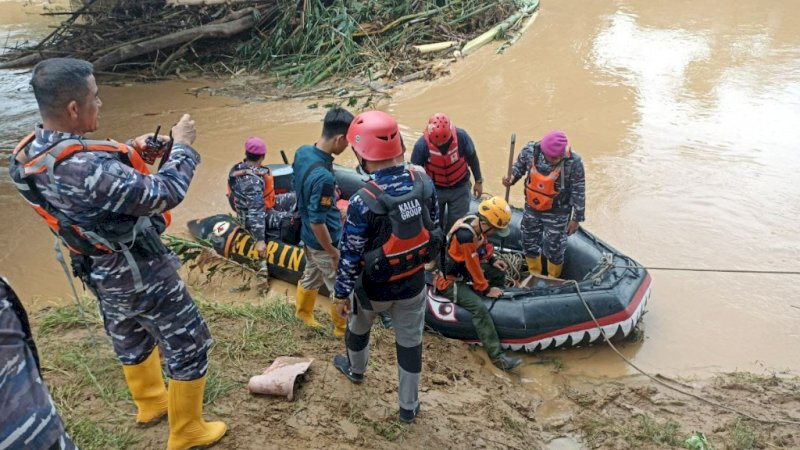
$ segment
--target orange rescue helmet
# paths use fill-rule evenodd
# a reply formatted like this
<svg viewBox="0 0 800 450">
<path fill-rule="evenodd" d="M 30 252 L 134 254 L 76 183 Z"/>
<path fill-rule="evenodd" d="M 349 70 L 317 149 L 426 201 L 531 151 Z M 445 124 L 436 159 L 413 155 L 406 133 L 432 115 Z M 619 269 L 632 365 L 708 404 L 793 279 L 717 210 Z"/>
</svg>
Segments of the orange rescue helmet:
<svg viewBox="0 0 800 450">
<path fill-rule="evenodd" d="M 497 230 L 497 234 L 502 237 L 508 236 L 510 233 L 509 225 L 511 220 L 512 214 L 511 208 L 503 198 L 496 196 L 482 201 L 479 205 L 478 209 L 478 213 L 480 217 Z"/>
</svg>

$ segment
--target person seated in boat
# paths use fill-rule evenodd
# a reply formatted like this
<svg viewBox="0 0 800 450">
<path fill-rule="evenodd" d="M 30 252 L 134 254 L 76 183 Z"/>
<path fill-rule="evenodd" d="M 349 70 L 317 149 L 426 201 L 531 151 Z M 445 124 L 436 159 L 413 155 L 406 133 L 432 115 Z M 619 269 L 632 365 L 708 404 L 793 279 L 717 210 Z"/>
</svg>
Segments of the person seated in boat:
<svg viewBox="0 0 800 450">
<path fill-rule="evenodd" d="M 551 131 L 538 142 L 530 142 L 522 150 L 512 168 L 512 175 L 503 178 L 502 183 L 509 188 L 526 174 L 524 215 L 521 224 L 522 244 L 530 274 L 541 275 L 543 270 L 542 255 L 547 259 L 547 275 L 556 278 L 561 276 L 566 248 L 567 237 L 575 233 L 579 227 L 579 223 L 585 220 L 585 173 L 581 158 L 568 144 L 567 136 L 561 131 Z"/>
<path fill-rule="evenodd" d="M 440 270 L 435 276 L 434 284 L 437 292 L 471 313 L 474 327 L 481 342 L 495 366 L 506 371 L 514 369 L 521 364 L 521 359 L 508 356 L 503 351 L 491 316 L 484 302 L 485 298 L 500 298 L 503 294 L 502 288 L 505 284 L 505 272 L 508 268 L 506 263 L 495 256 L 487 237 L 495 233 L 502 237 L 508 235 L 512 212 L 507 202 L 499 197 L 492 197 L 481 202 L 476 215 L 468 215 L 455 222 L 447 237 L 446 250 L 441 259 Z"/>
<path fill-rule="evenodd" d="M 280 232 L 284 228 L 291 228 L 293 220 L 293 210 L 295 209 L 296 197 L 292 192 L 279 194 L 275 193 L 273 176 L 269 168 L 262 165 L 268 150 L 263 140 L 257 137 L 249 137 L 245 143 L 245 158 L 230 169 L 228 179 L 228 190 L 227 197 L 230 205 L 244 226 L 256 239 L 256 250 L 262 258 L 266 251 L 267 230 L 275 230 Z"/>
<path fill-rule="evenodd" d="M 429 120 L 423 134 L 414 145 L 411 156 L 411 163 L 423 167 L 436 186 L 440 210 L 442 215 L 442 230 L 449 230 L 455 221 L 468 213 L 470 206 L 470 191 L 478 199 L 483 193 L 480 163 L 473 141 L 464 129 L 455 127 L 446 114 L 436 113 Z M 474 187 L 470 182 L 470 170 L 475 178 Z"/>
</svg>

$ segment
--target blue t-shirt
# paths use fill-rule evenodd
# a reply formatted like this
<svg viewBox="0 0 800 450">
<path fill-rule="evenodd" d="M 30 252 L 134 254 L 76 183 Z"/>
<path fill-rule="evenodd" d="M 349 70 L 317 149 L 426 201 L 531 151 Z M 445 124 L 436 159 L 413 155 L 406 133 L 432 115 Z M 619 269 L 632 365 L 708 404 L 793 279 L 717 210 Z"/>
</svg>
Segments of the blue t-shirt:
<svg viewBox="0 0 800 450">
<path fill-rule="evenodd" d="M 317 250 L 322 250 L 322 247 L 316 238 L 310 224 L 325 224 L 330 234 L 333 246 L 338 246 L 342 231 L 341 216 L 336 204 L 337 200 L 336 180 L 333 174 L 333 156 L 324 152 L 313 145 L 304 145 L 297 150 L 293 164 L 293 188 L 297 196 L 297 202 L 302 224 L 301 238 L 306 245 Z M 315 163 L 319 164 L 306 176 L 306 174 Z"/>
</svg>

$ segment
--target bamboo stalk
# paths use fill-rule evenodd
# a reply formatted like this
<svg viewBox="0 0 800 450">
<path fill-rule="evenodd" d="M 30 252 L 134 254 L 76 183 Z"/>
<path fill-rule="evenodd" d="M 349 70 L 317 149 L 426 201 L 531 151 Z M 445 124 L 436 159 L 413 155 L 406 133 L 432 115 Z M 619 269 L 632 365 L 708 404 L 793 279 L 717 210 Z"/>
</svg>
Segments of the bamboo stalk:
<svg viewBox="0 0 800 450">
<path fill-rule="evenodd" d="M 379 30 L 373 32 L 365 31 L 356 32 L 352 34 L 353 37 L 357 37 L 372 36 L 385 33 L 398 25 L 416 18 L 425 17 L 429 16 L 441 11 L 443 7 L 427 11 L 403 16 L 391 22 Z"/>
<path fill-rule="evenodd" d="M 413 46 L 419 53 L 424 54 L 448 49 L 452 47 L 457 44 L 457 41 L 447 41 L 443 42 L 418 45 Z"/>
<path fill-rule="evenodd" d="M 472 53 L 493 40 L 500 33 L 508 29 L 526 14 L 528 14 L 538 8 L 539 0 L 533 0 L 533 1 L 512 15 L 502 22 L 496 25 L 476 38 L 468 42 L 461 50 L 461 54 L 465 56 Z"/>
<path fill-rule="evenodd" d="M 474 16 L 494 7 L 497 5 L 497 2 L 493 2 L 491 3 L 476 9 L 458 18 L 454 21 L 452 23 L 456 24 L 465 21 Z"/>
</svg>

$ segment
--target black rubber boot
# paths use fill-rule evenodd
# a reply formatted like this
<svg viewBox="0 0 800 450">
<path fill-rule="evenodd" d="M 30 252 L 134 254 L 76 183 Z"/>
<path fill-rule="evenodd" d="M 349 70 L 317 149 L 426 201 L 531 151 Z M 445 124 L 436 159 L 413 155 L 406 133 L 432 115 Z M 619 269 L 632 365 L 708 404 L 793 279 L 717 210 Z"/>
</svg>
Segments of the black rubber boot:
<svg viewBox="0 0 800 450">
<path fill-rule="evenodd" d="M 381 326 L 386 329 L 390 329 L 393 327 L 393 323 L 391 315 L 387 312 L 383 311 L 379 313 L 378 314 Z"/>
<path fill-rule="evenodd" d="M 414 410 L 409 410 L 402 408 L 399 409 L 399 420 L 405 423 L 409 424 L 413 422 L 415 418 L 420 412 L 420 407 L 419 403 Z"/>
<path fill-rule="evenodd" d="M 352 382 L 357 384 L 361 384 L 364 378 L 363 374 L 356 374 L 352 372 L 351 367 L 349 361 L 347 357 L 343 355 L 335 355 L 333 361 L 334 366 L 348 378 Z"/>
<path fill-rule="evenodd" d="M 519 358 L 510 357 L 503 353 L 498 357 L 492 360 L 493 364 L 498 368 L 505 371 L 510 371 L 520 366 L 523 361 Z"/>
</svg>

